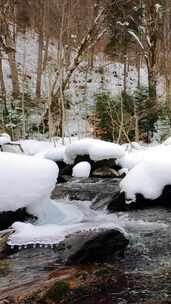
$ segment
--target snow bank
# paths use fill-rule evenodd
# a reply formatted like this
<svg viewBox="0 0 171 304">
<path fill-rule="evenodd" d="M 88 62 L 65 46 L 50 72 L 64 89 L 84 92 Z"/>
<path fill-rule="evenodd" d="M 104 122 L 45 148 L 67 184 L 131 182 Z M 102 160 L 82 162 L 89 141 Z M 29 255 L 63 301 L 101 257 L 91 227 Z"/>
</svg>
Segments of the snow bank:
<svg viewBox="0 0 171 304">
<path fill-rule="evenodd" d="M 89 177 L 91 169 L 91 166 L 89 162 L 84 161 L 82 162 L 81 162 L 77 164 L 73 167 L 72 176 L 75 177 Z"/>
<path fill-rule="evenodd" d="M 171 185 L 171 146 L 165 146 L 159 145 L 161 146 L 154 147 L 149 149 L 141 160 L 133 169 L 129 171 L 127 175 L 122 181 L 120 185 L 121 187 L 121 191 L 125 191 L 127 200 L 135 201 L 137 192 L 138 193 L 142 194 L 145 198 L 150 199 L 156 199 L 161 195 L 163 190 L 166 185 Z"/>
<path fill-rule="evenodd" d="M 75 160 L 75 158 L 79 155 L 89 155 L 90 158 L 94 161 L 98 161 L 106 159 L 114 159 L 121 158 L 124 154 L 124 148 L 117 144 L 96 139 L 91 139 L 87 138 L 79 141 L 66 146 L 65 152 L 65 156 L 64 161 L 69 164 L 73 164 Z"/>
<path fill-rule="evenodd" d="M 0 212 L 7 211 L 14 211 L 20 208 L 25 207 L 32 205 L 40 204 L 50 196 L 51 192 L 55 185 L 58 173 L 58 169 L 55 163 L 48 160 L 42 159 L 37 159 L 33 157 L 24 155 L 19 155 L 10 153 L 0 152 Z"/>
</svg>

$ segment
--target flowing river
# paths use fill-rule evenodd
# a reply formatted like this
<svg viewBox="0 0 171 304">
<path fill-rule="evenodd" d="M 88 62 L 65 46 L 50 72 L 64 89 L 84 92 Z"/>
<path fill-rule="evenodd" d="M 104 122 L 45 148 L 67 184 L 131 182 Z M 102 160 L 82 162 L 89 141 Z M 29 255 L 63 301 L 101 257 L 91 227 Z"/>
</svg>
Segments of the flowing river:
<svg viewBox="0 0 171 304">
<path fill-rule="evenodd" d="M 79 210 L 80 222 L 76 224 L 90 227 L 96 222 L 96 226 L 105 226 L 108 222 L 112 223 L 112 216 L 114 225 L 119 225 L 125 230 L 128 235 L 130 242 L 124 257 L 115 261 L 111 261 L 111 280 L 112 284 L 108 285 L 106 289 L 97 291 L 96 294 L 90 294 L 88 300 L 83 294 L 81 298 L 73 300 L 73 303 L 90 304 L 95 302 L 110 304 L 110 303 L 123 304 L 129 303 L 134 304 L 147 303 L 145 304 L 171 303 L 171 209 L 161 208 L 157 207 L 134 211 L 124 212 L 118 212 L 108 215 L 103 211 L 94 211 L 89 208 L 89 203 L 86 208 L 85 203 L 77 202 L 76 205 Z M 40 287 L 43 281 L 54 275 L 60 279 L 65 275 L 70 275 L 78 270 L 78 267 L 71 267 L 62 265 L 57 252 L 56 248 L 38 248 L 25 248 L 15 253 L 0 260 L 0 303 L 5 303 L 4 300 L 16 295 L 24 294 L 34 287 Z M 79 269 L 83 269 L 90 272 L 89 266 L 79 266 Z M 95 268 L 101 267 L 96 264 Z M 25 302 L 31 304 L 33 302 Z"/>
</svg>

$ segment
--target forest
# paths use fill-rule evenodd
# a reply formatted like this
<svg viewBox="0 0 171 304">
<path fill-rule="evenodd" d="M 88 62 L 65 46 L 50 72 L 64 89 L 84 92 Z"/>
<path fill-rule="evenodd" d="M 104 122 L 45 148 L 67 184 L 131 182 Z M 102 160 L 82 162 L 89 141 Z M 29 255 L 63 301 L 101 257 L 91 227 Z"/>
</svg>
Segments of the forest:
<svg viewBox="0 0 171 304">
<path fill-rule="evenodd" d="M 22 0 L 1 0 L 0 13 L 0 44 L 0 87 L 1 109 L 1 129 L 10 133 L 13 139 L 26 138 L 42 134 L 46 137 L 61 136 L 77 136 L 81 138 L 85 136 L 93 135 L 100 138 L 118 142 L 143 140 L 147 142 L 151 141 L 155 132 L 159 134 L 158 138 L 163 139 L 170 126 L 170 107 L 171 101 L 170 66 L 170 6 L 169 1 L 133 1 L 113 0 L 100 1 L 88 0 L 84 1 Z"/>
</svg>

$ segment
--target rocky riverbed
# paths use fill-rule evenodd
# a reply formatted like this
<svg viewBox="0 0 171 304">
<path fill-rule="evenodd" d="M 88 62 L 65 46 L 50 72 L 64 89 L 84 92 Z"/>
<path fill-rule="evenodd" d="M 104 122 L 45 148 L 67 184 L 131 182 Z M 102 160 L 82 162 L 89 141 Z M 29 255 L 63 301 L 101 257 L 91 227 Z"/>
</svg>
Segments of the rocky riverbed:
<svg viewBox="0 0 171 304">
<path fill-rule="evenodd" d="M 8 256 L 4 256 L 0 261 L 0 303 L 21 303 L 25 304 L 52 303 L 61 303 L 92 304 L 96 302 L 110 304 L 110 303 L 123 304 L 164 304 L 171 303 L 171 209 L 159 207 L 152 207 L 145 209 L 135 210 L 120 212 L 116 212 L 112 215 L 121 220 L 129 238 L 129 244 L 125 252 L 124 256 L 118 256 L 104 263 L 94 263 L 75 266 L 65 266 L 61 260 L 59 252 L 56 248 L 27 248 Z M 110 188 L 110 183 L 106 182 L 105 187 L 98 186 L 98 193 L 105 191 Z M 84 185 L 88 196 L 88 188 L 91 188 L 91 193 L 94 193 L 88 180 Z M 98 202 L 96 195 L 90 197 L 93 201 L 96 196 L 96 205 Z M 61 192 L 65 184 L 58 187 Z"/>
</svg>

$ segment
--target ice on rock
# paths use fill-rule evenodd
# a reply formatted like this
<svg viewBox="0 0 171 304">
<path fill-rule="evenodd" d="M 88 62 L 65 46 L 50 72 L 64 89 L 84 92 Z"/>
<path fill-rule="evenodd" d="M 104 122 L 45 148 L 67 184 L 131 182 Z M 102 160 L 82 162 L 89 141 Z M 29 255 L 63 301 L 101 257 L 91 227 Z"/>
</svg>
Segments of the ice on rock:
<svg viewBox="0 0 171 304">
<path fill-rule="evenodd" d="M 115 228 L 121 231 L 126 234 L 124 230 L 121 226 L 119 220 L 112 215 L 103 212 L 91 210 L 89 202 L 80 202 L 78 201 L 70 203 L 66 201 L 62 202 L 58 201 L 60 202 L 56 202 L 56 213 L 54 208 L 53 212 L 56 216 L 56 224 L 49 217 L 49 222 L 44 220 L 42 215 L 40 216 L 42 223 L 40 224 L 39 222 L 36 224 L 16 222 L 11 227 L 16 231 L 9 236 L 8 243 L 11 246 L 19 246 L 33 244 L 46 245 L 50 245 L 57 244 L 62 241 L 67 237 L 72 234 L 82 231 L 87 231 L 95 229 L 108 229 Z M 63 213 L 64 217 L 60 217 L 59 212 Z"/>
<path fill-rule="evenodd" d="M 40 204 L 45 200 L 49 198 L 52 191 L 55 185 L 58 174 L 58 169 L 57 165 L 53 162 L 49 160 L 41 159 L 37 159 L 33 157 L 24 155 L 19 155 L 10 153 L 0 152 L 0 212 L 7 211 L 14 211 L 20 208 L 27 207 L 27 206 Z"/>
<path fill-rule="evenodd" d="M 84 161 L 82 162 L 81 162 L 77 164 L 73 167 L 72 176 L 75 177 L 89 177 L 91 169 L 91 166 L 89 162 Z"/>
<path fill-rule="evenodd" d="M 73 164 L 75 160 L 78 155 L 89 155 L 90 159 L 94 161 L 98 161 L 106 159 L 115 159 L 120 158 L 125 155 L 124 154 L 124 148 L 117 144 L 96 139 L 94 139 L 87 138 L 79 141 L 66 146 L 65 153 L 65 159 L 64 157 L 65 162 L 69 164 Z"/>
</svg>

